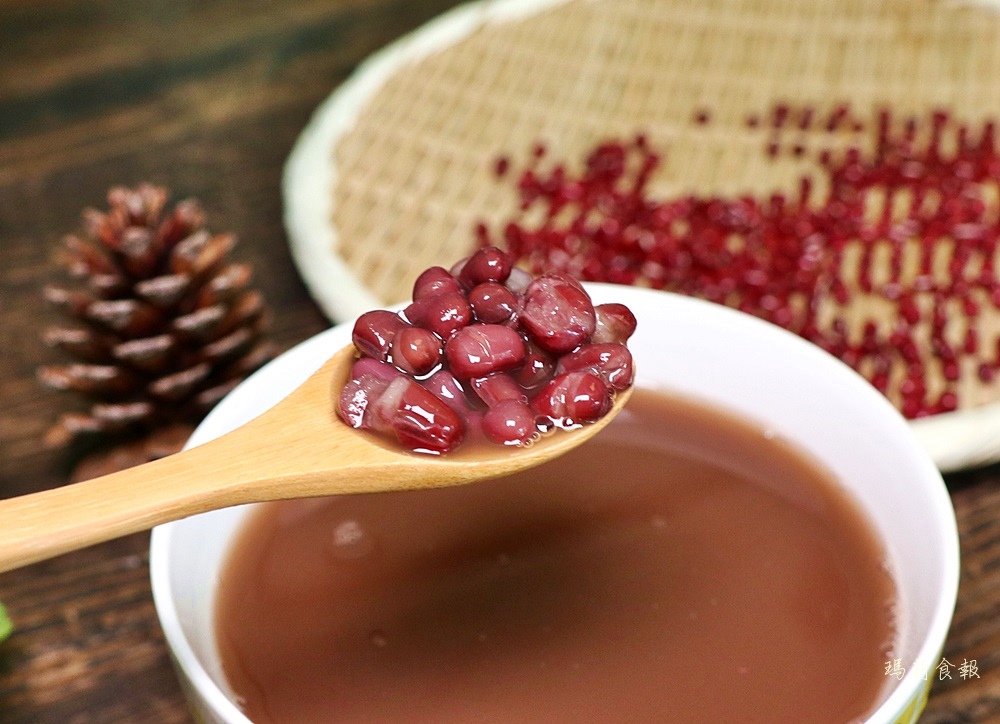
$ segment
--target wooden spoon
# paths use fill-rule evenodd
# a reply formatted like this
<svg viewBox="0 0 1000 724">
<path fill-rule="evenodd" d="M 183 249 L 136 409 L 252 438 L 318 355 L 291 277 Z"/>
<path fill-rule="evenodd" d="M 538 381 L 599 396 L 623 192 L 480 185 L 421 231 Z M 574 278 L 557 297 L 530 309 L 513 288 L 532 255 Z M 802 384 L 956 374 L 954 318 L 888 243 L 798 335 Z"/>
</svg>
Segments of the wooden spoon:
<svg viewBox="0 0 1000 724">
<path fill-rule="evenodd" d="M 346 381 L 354 356 L 353 344 L 338 352 L 291 394 L 265 413 L 223 436 L 156 461 L 75 484 L 0 501 L 0 572 L 202 512 L 245 503 L 313 496 L 442 487 L 502 476 L 541 464 L 576 447 L 597 433 L 621 410 L 631 393 L 631 388 L 617 395 L 613 409 L 601 420 L 570 431 L 547 435 L 526 448 L 478 448 L 473 456 L 460 451 L 444 456 L 417 454 L 387 446 L 343 423 L 336 415 L 334 390 L 339 390 Z"/>
</svg>

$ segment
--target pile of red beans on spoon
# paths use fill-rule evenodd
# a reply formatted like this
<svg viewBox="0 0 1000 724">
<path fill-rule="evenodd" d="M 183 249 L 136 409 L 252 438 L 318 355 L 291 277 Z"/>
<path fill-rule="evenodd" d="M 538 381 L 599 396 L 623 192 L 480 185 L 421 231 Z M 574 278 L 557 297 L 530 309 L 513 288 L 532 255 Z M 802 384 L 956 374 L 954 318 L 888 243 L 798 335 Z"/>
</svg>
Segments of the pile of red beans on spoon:
<svg viewBox="0 0 1000 724">
<path fill-rule="evenodd" d="M 578 280 L 558 272 L 534 276 L 515 266 L 512 257 L 496 247 L 484 247 L 449 270 L 431 266 L 415 280 L 411 303 L 400 312 L 377 310 L 364 313 L 355 323 L 352 339 L 361 356 L 352 367 L 350 378 L 340 393 L 339 414 L 349 425 L 389 436 L 411 450 L 436 454 L 449 453 L 470 438 L 503 445 L 524 445 L 555 427 L 572 427 L 600 419 L 610 410 L 615 392 L 630 387 L 633 377 L 632 357 L 625 343 L 637 327 L 634 315 L 623 304 L 595 304 Z"/>
</svg>

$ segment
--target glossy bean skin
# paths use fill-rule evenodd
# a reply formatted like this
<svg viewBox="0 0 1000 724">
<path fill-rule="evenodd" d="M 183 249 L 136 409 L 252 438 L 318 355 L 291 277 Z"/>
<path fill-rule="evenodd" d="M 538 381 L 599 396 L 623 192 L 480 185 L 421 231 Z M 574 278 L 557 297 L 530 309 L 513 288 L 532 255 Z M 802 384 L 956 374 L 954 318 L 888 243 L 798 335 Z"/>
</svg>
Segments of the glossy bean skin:
<svg viewBox="0 0 1000 724">
<path fill-rule="evenodd" d="M 407 326 L 407 322 L 396 314 L 385 310 L 373 310 L 360 316 L 354 326 L 352 333 L 352 341 L 362 355 L 384 361 L 388 358 L 393 338 L 399 330 Z"/>
<path fill-rule="evenodd" d="M 598 375 L 613 390 L 624 390 L 632 384 L 634 375 L 632 356 L 627 347 L 620 343 L 593 343 L 583 345 L 560 359 L 556 367 L 556 375 L 576 370 L 588 371 Z"/>
<path fill-rule="evenodd" d="M 527 403 L 519 400 L 504 400 L 484 413 L 482 423 L 483 434 L 492 442 L 504 445 L 523 445 L 529 442 L 539 434 L 537 427 L 536 416 L 534 412 Z"/>
<path fill-rule="evenodd" d="M 407 383 L 394 407 L 389 427 L 401 445 L 412 450 L 438 454 L 448 453 L 458 447 L 464 439 L 466 426 L 455 411 L 425 388 L 408 378 Z"/>
<path fill-rule="evenodd" d="M 413 325 L 430 330 L 446 341 L 458 330 L 472 323 L 475 318 L 471 306 L 465 296 L 458 292 L 445 292 L 430 296 L 414 302 L 405 309 L 404 315 Z"/>
<path fill-rule="evenodd" d="M 605 415 L 612 405 L 611 390 L 596 374 L 583 371 L 571 371 L 559 375 L 549 382 L 533 400 L 532 406 L 536 413 L 548 418 L 560 426 L 571 426 L 594 421 Z"/>
<path fill-rule="evenodd" d="M 421 376 L 429 373 L 440 364 L 443 349 L 440 337 L 429 330 L 417 327 L 407 326 L 398 330 L 393 339 L 391 347 L 391 356 L 393 364 L 402 371 L 417 376 Z"/>
<path fill-rule="evenodd" d="M 445 352 L 451 371 L 460 379 L 470 379 L 516 368 L 523 361 L 525 354 L 525 346 L 522 337 L 514 330 L 509 327 L 493 324 L 484 324 L 465 327 L 455 333 L 446 344 Z"/>
<path fill-rule="evenodd" d="M 488 407 L 493 407 L 506 400 L 528 401 L 528 396 L 524 388 L 512 377 L 505 373 L 495 373 L 482 377 L 474 378 L 469 381 L 469 385 L 483 403 Z"/>
<path fill-rule="evenodd" d="M 470 290 L 468 299 L 477 319 L 485 323 L 498 324 L 503 323 L 511 319 L 515 313 L 517 304 L 517 297 L 513 292 L 501 283 L 493 281 L 488 281 L 477 285 Z"/>
<path fill-rule="evenodd" d="M 522 387 L 529 391 L 535 391 L 550 380 L 554 374 L 556 367 L 556 359 L 531 340 L 527 340 L 525 358 L 520 367 L 513 373 L 516 380 Z"/>
<path fill-rule="evenodd" d="M 463 387 L 448 369 L 439 369 L 421 382 L 425 387 L 461 415 L 468 416 L 476 409 Z"/>
<path fill-rule="evenodd" d="M 519 321 L 537 344 L 545 350 L 555 354 L 564 354 L 574 349 L 589 339 L 596 327 L 596 315 L 592 302 L 584 289 L 578 284 L 562 275 L 551 274 L 538 277 L 528 287 L 524 295 Z"/>
<path fill-rule="evenodd" d="M 356 321 L 352 337 L 360 356 L 339 396 L 339 415 L 348 424 L 394 438 L 404 448 L 431 454 L 447 454 L 471 438 L 506 446 L 523 445 L 555 427 L 570 427 L 595 421 L 609 411 L 614 392 L 630 386 L 634 375 L 631 355 L 625 343 L 635 330 L 635 318 L 624 305 L 604 304 L 595 307 L 582 283 L 559 273 L 533 277 L 515 265 L 504 251 L 486 246 L 447 269 L 437 266 L 425 270 L 414 283 L 411 303 L 399 313 L 379 310 L 364 314 Z"/>
<path fill-rule="evenodd" d="M 477 251 L 465 261 L 458 275 L 459 281 L 469 288 L 485 282 L 493 282 L 502 283 L 506 281 L 510 274 L 513 267 L 513 261 L 507 254 L 495 247 L 487 247 Z"/>
<path fill-rule="evenodd" d="M 637 326 L 637 320 L 629 308 L 625 305 L 617 303 L 606 303 L 595 306 L 595 330 L 591 339 L 591 343 L 617 343 L 624 344 L 634 333 Z"/>
<path fill-rule="evenodd" d="M 438 265 L 427 269 L 419 275 L 414 284 L 412 295 L 413 302 L 420 301 L 436 295 L 449 292 L 454 293 L 461 293 L 461 285 L 449 271 Z"/>
</svg>

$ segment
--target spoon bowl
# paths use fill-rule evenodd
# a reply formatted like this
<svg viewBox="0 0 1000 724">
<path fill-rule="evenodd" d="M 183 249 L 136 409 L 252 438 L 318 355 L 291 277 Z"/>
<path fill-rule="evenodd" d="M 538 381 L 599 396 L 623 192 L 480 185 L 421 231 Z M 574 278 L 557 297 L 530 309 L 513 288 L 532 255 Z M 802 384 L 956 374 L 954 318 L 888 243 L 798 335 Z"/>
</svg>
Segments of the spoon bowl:
<svg viewBox="0 0 1000 724">
<path fill-rule="evenodd" d="M 245 503 L 326 495 L 414 489 L 463 484 L 511 474 L 548 461 L 582 444 L 608 424 L 627 402 L 632 388 L 619 392 L 609 413 L 595 422 L 567 431 L 555 431 L 524 447 L 482 446 L 441 456 L 414 453 L 382 442 L 341 422 L 335 411 L 336 394 L 346 381 L 356 354 L 352 344 L 336 353 L 298 388 L 264 413 L 223 436 L 159 460 L 72 485 L 0 501 L 0 572 L 198 513 Z"/>
</svg>

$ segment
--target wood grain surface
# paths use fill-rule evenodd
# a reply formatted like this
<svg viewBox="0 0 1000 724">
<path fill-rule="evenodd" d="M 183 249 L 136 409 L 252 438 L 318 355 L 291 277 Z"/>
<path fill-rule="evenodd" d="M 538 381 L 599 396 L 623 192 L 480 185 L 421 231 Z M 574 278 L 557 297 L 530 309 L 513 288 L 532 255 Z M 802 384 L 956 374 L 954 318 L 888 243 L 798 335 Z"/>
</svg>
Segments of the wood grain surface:
<svg viewBox="0 0 1000 724">
<path fill-rule="evenodd" d="M 53 353 L 38 340 L 39 330 L 54 317 L 39 292 L 55 272 L 53 252 L 62 234 L 77 229 L 82 208 L 103 205 L 107 187 L 149 181 L 169 186 L 177 197 L 195 196 L 203 202 L 212 230 L 236 232 L 241 242 L 234 256 L 253 265 L 273 316 L 272 339 L 283 349 L 328 327 L 292 265 L 281 221 L 280 177 L 284 160 L 315 107 L 370 53 L 456 4 L 453 0 L 307 0 L 286 3 L 174 0 L 125 3 L 108 0 L 0 0 L 0 498 L 63 485 L 74 463 L 72 451 L 54 452 L 43 445 L 43 435 L 68 402 L 63 396 L 41 390 L 35 380 L 36 366 L 53 360 Z M 16 626 L 16 634 L 0 646 L 0 723 L 190 722 L 153 609 L 148 580 L 148 534 L 138 534 L 0 576 L 0 596 Z M 955 620 L 944 654 L 954 666 L 950 679 L 936 682 L 922 722 L 1000 722 L 1000 467 L 991 467 L 948 477 L 962 535 L 962 580 Z M 956 666 L 975 660 L 978 678 L 961 678 Z"/>
</svg>

